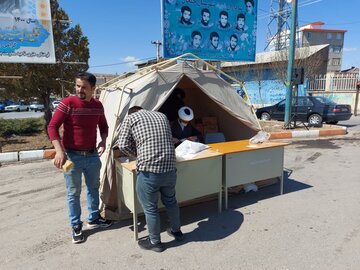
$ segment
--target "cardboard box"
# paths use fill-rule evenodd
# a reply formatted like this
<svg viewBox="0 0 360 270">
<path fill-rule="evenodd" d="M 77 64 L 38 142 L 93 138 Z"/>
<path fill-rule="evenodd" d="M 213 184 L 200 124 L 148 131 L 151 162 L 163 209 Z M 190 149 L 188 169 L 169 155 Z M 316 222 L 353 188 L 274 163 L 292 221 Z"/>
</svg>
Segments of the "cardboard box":
<svg viewBox="0 0 360 270">
<path fill-rule="evenodd" d="M 195 121 L 195 125 L 198 124 L 202 124 L 202 119 L 200 118 L 195 118 L 194 123 Z"/>
<path fill-rule="evenodd" d="M 114 158 L 119 158 L 121 155 L 121 153 L 119 149 L 117 148 L 118 149 L 113 149 L 113 154 Z"/>
<path fill-rule="evenodd" d="M 198 131 L 203 135 L 204 133 L 204 128 L 203 124 L 199 123 L 198 123 L 194 125 L 194 128 Z"/>
<path fill-rule="evenodd" d="M 218 131 L 218 126 L 216 125 L 208 125 L 203 127 L 204 133 L 202 134 L 213 133 L 219 132 Z"/>
<path fill-rule="evenodd" d="M 203 125 L 206 126 L 217 126 L 217 119 L 216 117 L 212 117 L 206 116 L 208 117 L 203 117 L 202 120 Z"/>
</svg>

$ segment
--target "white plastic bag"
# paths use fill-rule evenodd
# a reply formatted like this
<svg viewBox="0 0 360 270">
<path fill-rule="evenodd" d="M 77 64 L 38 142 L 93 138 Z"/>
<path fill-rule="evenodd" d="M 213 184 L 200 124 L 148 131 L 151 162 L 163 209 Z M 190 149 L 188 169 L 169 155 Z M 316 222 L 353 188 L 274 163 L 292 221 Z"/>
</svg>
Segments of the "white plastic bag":
<svg viewBox="0 0 360 270">
<path fill-rule="evenodd" d="M 204 144 L 187 140 L 186 140 L 176 147 L 175 151 L 177 160 L 184 160 L 193 158 L 193 157 L 197 155 L 195 154 L 209 148 L 209 146 Z"/>
<path fill-rule="evenodd" d="M 244 185 L 244 189 L 245 193 L 252 191 L 257 192 L 258 190 L 258 188 L 255 183 L 249 183 Z"/>
<path fill-rule="evenodd" d="M 256 135 L 251 138 L 250 138 L 249 142 L 252 144 L 257 144 L 262 143 L 268 141 L 270 137 L 270 133 L 266 132 L 261 130 L 262 131 L 259 131 Z"/>
</svg>

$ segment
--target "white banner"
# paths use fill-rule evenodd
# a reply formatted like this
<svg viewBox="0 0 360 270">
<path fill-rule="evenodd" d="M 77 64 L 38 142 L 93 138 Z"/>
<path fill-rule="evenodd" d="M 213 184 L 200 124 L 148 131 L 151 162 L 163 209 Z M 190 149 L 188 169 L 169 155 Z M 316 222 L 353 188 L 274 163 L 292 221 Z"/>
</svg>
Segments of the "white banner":
<svg viewBox="0 0 360 270">
<path fill-rule="evenodd" d="M 56 63 L 53 37 L 50 4 L 49 0 L 0 0 L 0 62 L 15 63 Z"/>
</svg>

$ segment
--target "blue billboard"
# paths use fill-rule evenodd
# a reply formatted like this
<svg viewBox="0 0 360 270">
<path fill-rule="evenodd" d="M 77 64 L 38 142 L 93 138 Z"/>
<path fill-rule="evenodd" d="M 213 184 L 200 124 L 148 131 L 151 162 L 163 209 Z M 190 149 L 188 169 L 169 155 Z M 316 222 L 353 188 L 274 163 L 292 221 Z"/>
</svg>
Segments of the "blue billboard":
<svg viewBox="0 0 360 270">
<path fill-rule="evenodd" d="M 0 0 L 0 62 L 19 63 L 55 63 L 55 54 L 53 36 L 53 24 L 51 20 L 50 0 L 24 0 L 20 1 Z"/>
<path fill-rule="evenodd" d="M 255 61 L 256 43 L 257 13 L 257 0 L 162 0 L 163 45 L 163 54 L 164 58 L 172 58 L 190 52 L 203 59 L 208 60 L 237 61 Z"/>
</svg>

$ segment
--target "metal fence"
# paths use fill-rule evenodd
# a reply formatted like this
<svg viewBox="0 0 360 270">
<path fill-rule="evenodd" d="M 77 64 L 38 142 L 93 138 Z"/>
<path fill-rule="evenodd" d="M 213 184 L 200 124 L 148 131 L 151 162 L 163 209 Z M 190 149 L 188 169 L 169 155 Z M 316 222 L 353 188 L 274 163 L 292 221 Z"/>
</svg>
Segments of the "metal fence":
<svg viewBox="0 0 360 270">
<path fill-rule="evenodd" d="M 313 79 L 309 80 L 308 89 L 310 91 L 356 91 L 357 82 L 359 81 L 358 74 L 351 73 L 353 74 L 334 74 L 328 75 L 330 74 L 322 75 L 315 75 Z"/>
</svg>

